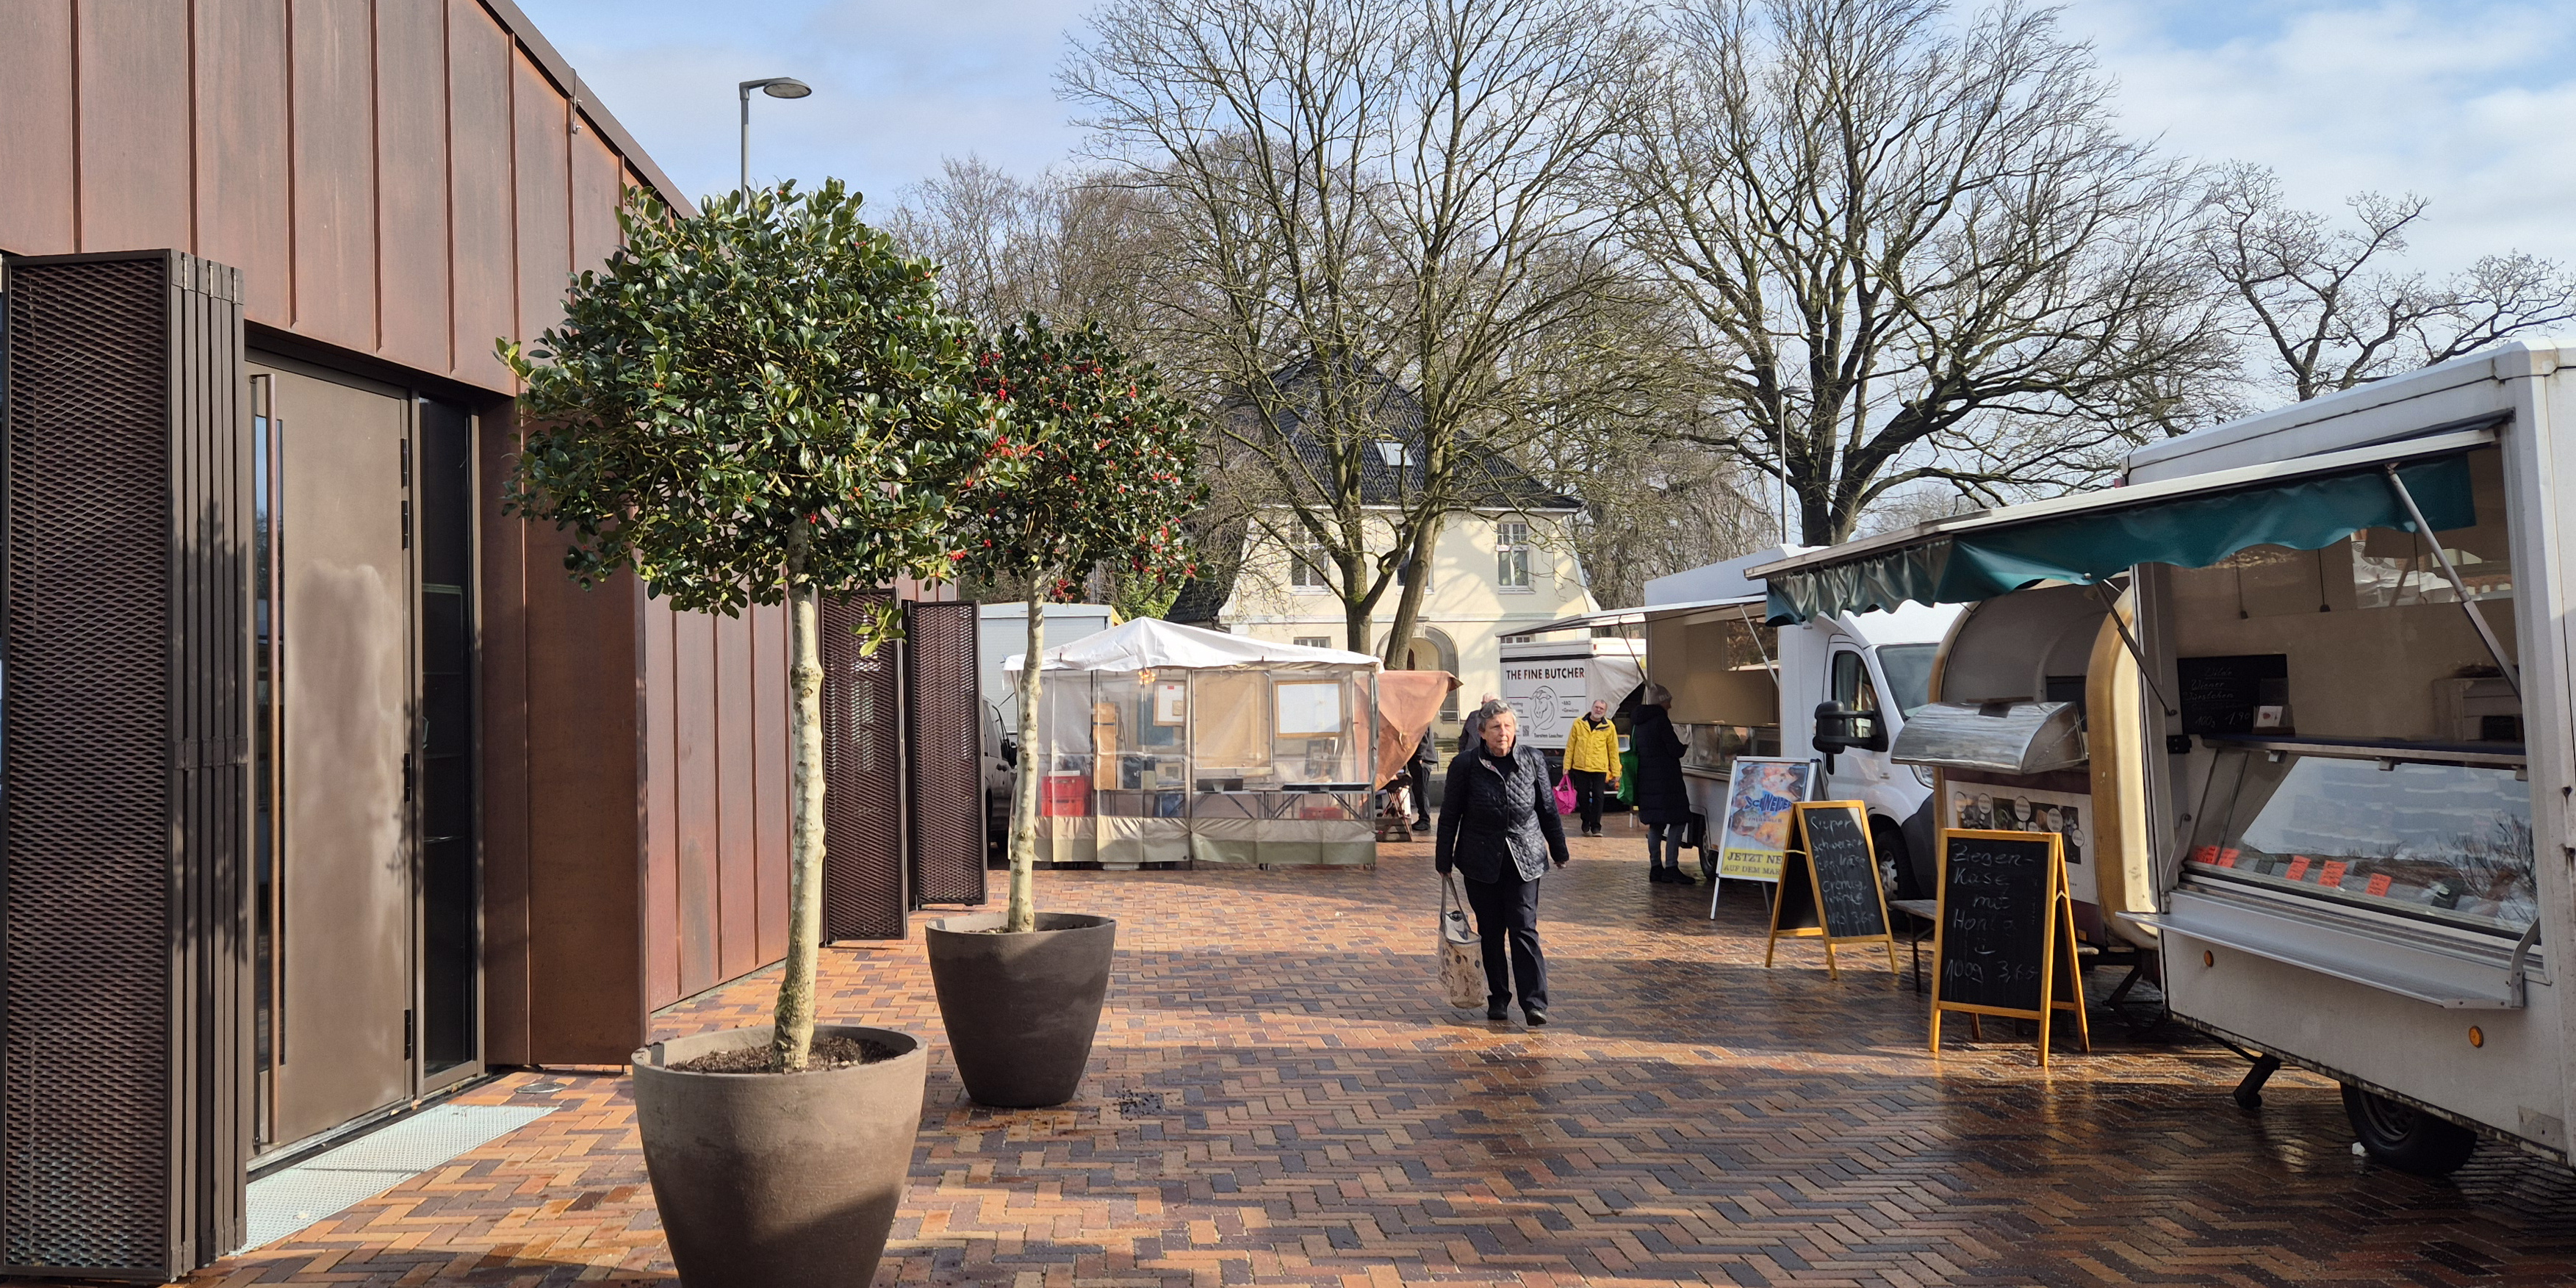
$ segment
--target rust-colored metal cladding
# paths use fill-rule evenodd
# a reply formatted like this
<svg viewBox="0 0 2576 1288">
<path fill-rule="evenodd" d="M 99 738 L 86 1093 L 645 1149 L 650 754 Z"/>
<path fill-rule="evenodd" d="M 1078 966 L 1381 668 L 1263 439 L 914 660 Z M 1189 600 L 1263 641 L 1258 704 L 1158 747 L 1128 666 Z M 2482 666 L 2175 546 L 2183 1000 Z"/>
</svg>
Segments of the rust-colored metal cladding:
<svg viewBox="0 0 2576 1288">
<path fill-rule="evenodd" d="M 986 901 L 986 841 L 978 655 L 978 606 L 972 602 L 910 603 L 905 673 L 910 751 L 909 770 L 911 897 L 914 907 L 930 904 L 980 904 Z"/>
<path fill-rule="evenodd" d="M 0 1065 L 0 1265 L 12 1271 L 163 1280 L 227 1252 L 243 1234 L 242 1175 L 251 1140 L 247 1066 L 248 536 L 240 274 L 223 266 L 167 251 L 14 260 L 0 279 L 6 310 L 6 616 L 5 894 L 0 894 L 0 984 L 8 1000 Z"/>
<path fill-rule="evenodd" d="M 825 809 L 824 938 L 828 941 L 855 939 L 897 939 L 907 937 L 904 825 L 904 746 L 900 673 L 902 644 L 894 641 L 864 653 L 855 629 L 872 607 L 872 598 L 824 596 L 819 617 L 824 668 Z"/>
</svg>

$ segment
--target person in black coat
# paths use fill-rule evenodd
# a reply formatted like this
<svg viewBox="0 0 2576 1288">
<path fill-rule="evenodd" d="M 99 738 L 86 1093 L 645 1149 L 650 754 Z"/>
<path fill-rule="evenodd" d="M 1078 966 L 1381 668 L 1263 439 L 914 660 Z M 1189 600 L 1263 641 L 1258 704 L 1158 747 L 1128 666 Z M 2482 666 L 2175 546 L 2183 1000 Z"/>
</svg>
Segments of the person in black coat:
<svg viewBox="0 0 2576 1288">
<path fill-rule="evenodd" d="M 1637 820 L 1646 825 L 1651 882 L 1694 884 L 1694 879 L 1679 867 L 1679 852 L 1693 814 L 1681 763 L 1685 748 L 1669 717 L 1670 692 L 1659 685 L 1649 684 L 1632 716 L 1631 745 L 1638 762 L 1634 799 Z"/>
<path fill-rule="evenodd" d="M 1488 1020 L 1505 1021 L 1515 984 L 1527 1024 L 1534 1027 L 1548 1023 L 1545 965 L 1537 933 L 1537 897 L 1550 860 L 1563 868 L 1569 855 L 1543 751 L 1517 742 L 1517 715 L 1506 707 L 1485 714 L 1478 742 L 1452 759 L 1448 768 L 1435 848 L 1435 868 L 1444 876 L 1455 869 L 1465 877 L 1466 898 L 1476 917 L 1488 987 Z"/>
<path fill-rule="evenodd" d="M 1440 752 L 1435 725 L 1426 725 L 1417 741 L 1409 768 L 1415 812 L 1414 831 L 1421 832 L 1431 830 L 1431 808 L 1429 800 L 1440 764 Z"/>
</svg>

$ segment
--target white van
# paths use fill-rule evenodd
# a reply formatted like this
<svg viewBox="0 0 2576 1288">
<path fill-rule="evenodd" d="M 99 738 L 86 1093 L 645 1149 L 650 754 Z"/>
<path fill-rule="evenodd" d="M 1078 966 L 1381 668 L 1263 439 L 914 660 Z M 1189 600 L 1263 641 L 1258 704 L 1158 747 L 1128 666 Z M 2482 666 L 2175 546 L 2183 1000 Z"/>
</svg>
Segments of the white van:
<svg viewBox="0 0 2576 1288">
<path fill-rule="evenodd" d="M 1778 561 L 1805 548 L 1782 547 L 1648 581 L 1642 608 L 1607 610 L 1548 624 L 1543 630 L 1593 626 L 1641 626 L 1646 677 L 1673 692 L 1672 718 L 1688 746 L 1683 770 L 1695 807 L 1706 818 L 1720 817 L 1735 756 L 1784 756 L 1821 762 L 1826 797 L 1866 801 L 1890 889 L 1898 898 L 1929 893 L 1933 874 L 1929 824 L 1930 776 L 1893 764 L 1886 750 L 1910 711 L 1921 705 L 1940 643 L 1959 609 L 1900 604 L 1893 612 L 1853 612 L 1777 630 L 1764 625 L 1764 586 L 1743 576 L 1746 567 Z"/>
<path fill-rule="evenodd" d="M 2122 488 L 1951 518 L 1761 566 L 1775 620 L 1817 620 L 1895 600 L 1974 604 L 1936 667 L 1936 696 L 1897 753 L 1957 775 L 2086 768 L 2097 908 L 2113 932 L 2156 946 L 2170 1014 L 2252 1059 L 2236 1098 L 2251 1109 L 2271 1071 L 2291 1063 L 2339 1080 L 2358 1140 L 2380 1162 L 2433 1175 L 2457 1167 L 2481 1138 L 2566 1163 L 2576 1014 L 2555 991 L 2554 948 L 2576 941 L 2576 705 L 2571 705 L 2568 624 L 2575 487 L 2557 486 L 2559 455 L 2576 462 L 2576 346 L 2527 341 L 2138 450 Z M 2056 683 L 2081 658 L 2080 682 Z"/>
</svg>

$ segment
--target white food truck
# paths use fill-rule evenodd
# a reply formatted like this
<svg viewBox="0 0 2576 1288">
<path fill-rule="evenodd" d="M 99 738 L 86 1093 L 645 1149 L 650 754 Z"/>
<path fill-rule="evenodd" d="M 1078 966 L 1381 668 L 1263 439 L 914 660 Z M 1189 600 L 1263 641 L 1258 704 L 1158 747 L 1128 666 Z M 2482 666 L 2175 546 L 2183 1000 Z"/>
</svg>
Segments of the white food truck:
<svg viewBox="0 0 2576 1288">
<path fill-rule="evenodd" d="M 2482 1137 L 2566 1163 L 2576 1011 L 2556 992 L 2554 948 L 2576 941 L 2576 759 L 2571 759 L 2570 501 L 2556 470 L 2576 463 L 2576 346 L 2526 342 L 2139 449 L 2120 488 L 1964 515 L 1760 565 L 1773 622 L 1809 621 L 1909 603 L 1971 604 L 1941 648 L 1926 705 L 1889 743 L 1897 760 L 1936 771 L 1948 822 L 2066 828 L 2075 808 L 2088 872 L 2077 880 L 2105 936 L 2156 947 L 2169 1013 L 2253 1060 L 2236 1098 L 2252 1109 L 2269 1074 L 2286 1062 L 2339 1080 L 2358 1141 L 2380 1162 L 2432 1175 L 2457 1167 Z M 1835 732 L 1875 734 L 1863 712 Z"/>
<path fill-rule="evenodd" d="M 1517 635 L 1505 638 L 1500 647 L 1501 699 L 1517 713 L 1520 736 L 1552 754 L 1552 764 L 1561 756 L 1570 726 L 1597 700 L 1616 711 L 1642 681 L 1643 645 L 1637 640 L 1614 637 L 1539 640 Z"/>
<path fill-rule="evenodd" d="M 1721 818 L 1735 756 L 1767 756 L 1820 761 L 1825 771 L 1820 798 L 1865 801 L 1892 897 L 1928 896 L 1934 876 L 1930 812 L 1931 777 L 1891 761 L 1888 741 L 1902 728 L 1906 714 L 1922 703 L 1940 641 L 1960 612 L 1956 607 L 1903 604 L 1891 611 L 1838 614 L 1779 629 L 1764 626 L 1764 587 L 1742 576 L 1747 567 L 1777 561 L 1804 548 L 1782 547 L 1647 582 L 1643 608 L 1603 611 L 1550 624 L 1546 630 L 1598 625 L 1643 627 L 1641 661 L 1648 677 L 1673 692 L 1671 717 L 1688 746 L 1683 768 L 1696 810 L 1708 819 Z M 1884 713 L 1879 728 L 1854 739 L 1816 741 L 1818 712 L 1829 707 Z M 1714 854 L 1703 853 L 1703 871 L 1713 868 Z"/>
</svg>

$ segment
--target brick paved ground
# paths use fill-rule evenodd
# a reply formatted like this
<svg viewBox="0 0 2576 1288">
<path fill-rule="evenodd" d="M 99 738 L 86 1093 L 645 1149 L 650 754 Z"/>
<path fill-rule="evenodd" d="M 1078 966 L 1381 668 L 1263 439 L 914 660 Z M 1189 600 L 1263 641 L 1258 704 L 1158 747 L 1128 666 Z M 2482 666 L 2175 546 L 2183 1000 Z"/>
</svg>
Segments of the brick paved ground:
<svg viewBox="0 0 2576 1288">
<path fill-rule="evenodd" d="M 1435 892 L 1424 847 L 1389 847 L 1378 871 L 1042 874 L 1047 904 L 1120 918 L 1119 971 L 1082 1099 L 1058 1110 L 994 1112 L 967 1105 L 945 1060 L 918 942 L 828 952 L 829 1014 L 909 1029 L 934 1041 L 934 1063 L 911 1189 L 879 1284 L 1161 1285 L 1974 1284 L 2527 1284 L 2576 1282 L 2576 1178 L 2491 1148 L 2450 1183 L 2380 1171 L 2354 1158 L 2331 1084 L 2284 1073 L 2260 1116 L 2239 1114 L 2225 1097 L 2241 1062 L 2174 1034 L 2144 1046 L 2097 1018 L 2097 1051 L 2036 1070 L 2028 1045 L 1999 1041 L 1927 1057 L 1919 1001 L 1880 970 L 1828 983 L 1812 945 L 1765 972 L 1757 906 L 1742 900 L 1713 924 L 1700 918 L 1706 890 L 1650 886 L 1618 826 L 1569 872 L 1550 879 L 1543 909 L 1558 1023 L 1536 1034 L 1437 1005 L 1427 947 Z M 477 1091 L 481 1103 L 529 1103 L 531 1081 L 566 1082 L 556 1114 L 275 1247 L 219 1265 L 195 1284 L 508 1285 L 670 1281 L 620 1079 L 606 1074 L 521 1074 Z M 664 1018 L 670 1034 L 750 1017 L 766 1005 L 768 984 L 757 977 Z"/>
</svg>

